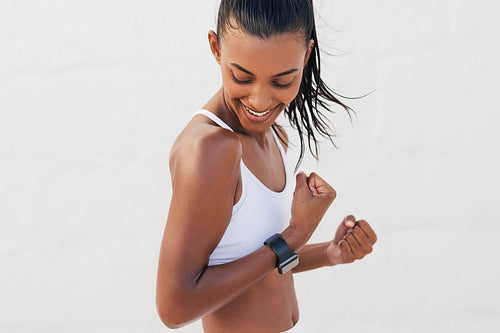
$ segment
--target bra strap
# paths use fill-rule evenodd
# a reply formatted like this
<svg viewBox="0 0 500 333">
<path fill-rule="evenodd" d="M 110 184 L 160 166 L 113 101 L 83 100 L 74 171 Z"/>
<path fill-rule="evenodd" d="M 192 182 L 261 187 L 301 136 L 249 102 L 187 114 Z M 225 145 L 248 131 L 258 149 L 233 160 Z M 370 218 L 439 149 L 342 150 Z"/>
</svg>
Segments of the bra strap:
<svg viewBox="0 0 500 333">
<path fill-rule="evenodd" d="M 209 118 L 216 123 L 221 127 L 229 130 L 233 132 L 234 132 L 231 128 L 213 113 L 210 111 L 204 109 L 200 109 L 191 116 L 191 118 L 198 114 L 202 114 Z"/>
</svg>

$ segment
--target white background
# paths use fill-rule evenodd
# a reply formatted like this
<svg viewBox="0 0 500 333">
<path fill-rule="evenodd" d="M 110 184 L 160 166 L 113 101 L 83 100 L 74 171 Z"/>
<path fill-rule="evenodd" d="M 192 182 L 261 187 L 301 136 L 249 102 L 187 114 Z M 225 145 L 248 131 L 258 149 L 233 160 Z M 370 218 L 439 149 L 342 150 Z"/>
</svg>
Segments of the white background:
<svg viewBox="0 0 500 333">
<path fill-rule="evenodd" d="M 208 50 L 207 31 L 214 28 L 218 1 L 115 0 L 59 1 L 0 0 L 0 266 L 0 332 L 167 332 L 155 310 L 155 293 L 158 253 L 171 195 L 168 156 L 171 145 L 193 111 L 203 105 L 220 86 L 219 68 Z M 500 110 L 498 106 L 500 67 L 500 3 L 496 1 L 316 1 L 320 47 L 334 55 L 323 54 L 323 77 L 337 93 L 353 97 L 376 91 L 360 100 L 344 100 L 358 112 L 352 123 L 340 107 L 331 118 L 336 131 L 338 150 L 326 142 L 322 147 L 320 164 L 307 157 L 300 170 L 318 172 L 337 190 L 338 196 L 312 240 L 328 241 L 344 216 L 351 213 L 370 222 L 380 238 L 371 255 L 355 263 L 295 275 L 302 318 L 313 332 L 491 332 L 500 330 L 499 177 Z M 199 322 L 183 328 L 178 332 L 200 332 Z M 290 162 L 294 166 L 299 150 L 291 147 Z"/>
</svg>

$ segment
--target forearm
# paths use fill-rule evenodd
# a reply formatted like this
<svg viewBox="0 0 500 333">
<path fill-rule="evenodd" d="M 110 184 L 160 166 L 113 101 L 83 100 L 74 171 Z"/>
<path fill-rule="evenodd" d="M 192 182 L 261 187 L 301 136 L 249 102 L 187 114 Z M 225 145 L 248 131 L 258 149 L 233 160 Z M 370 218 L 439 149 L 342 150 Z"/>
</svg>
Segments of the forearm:
<svg viewBox="0 0 500 333">
<path fill-rule="evenodd" d="M 270 247 L 264 245 L 254 252 L 242 258 L 225 264 L 213 266 L 206 266 L 202 269 L 190 267 L 181 256 L 174 256 L 170 258 L 160 256 L 157 291 L 157 309 L 162 320 L 169 328 L 176 328 L 181 327 L 221 308 L 235 299 L 276 269 L 277 259 L 276 255 Z M 307 239 L 304 232 L 297 232 L 295 226 L 291 225 L 281 233 L 282 236 L 292 249 L 300 251 Z M 165 249 L 162 253 L 175 253 L 183 251 Z"/>
<path fill-rule="evenodd" d="M 325 266 L 331 266 L 327 259 L 326 252 L 327 247 L 328 249 L 329 241 L 324 243 L 310 244 L 305 245 L 298 253 L 299 255 L 299 264 L 291 272 L 296 273 L 316 269 Z"/>
<path fill-rule="evenodd" d="M 263 246 L 256 251 L 240 259 L 223 265 L 209 266 L 201 273 L 195 283 L 190 284 L 189 292 L 190 298 L 185 300 L 189 303 L 190 312 L 197 319 L 222 307 L 238 297 L 250 287 L 272 272 L 276 269 L 277 259 L 276 255 L 269 246 Z M 295 227 L 291 226 L 282 232 L 282 237 L 294 248 L 299 248 L 298 252 L 300 256 L 304 255 L 302 270 L 309 270 L 326 265 L 326 257 L 321 258 L 320 254 L 325 252 L 328 243 L 309 245 L 303 245 L 305 242 L 303 235 L 297 235 Z"/>
<path fill-rule="evenodd" d="M 182 281 L 168 283 L 172 286 L 177 285 L 177 288 L 170 288 L 160 297 L 167 300 L 161 310 L 160 316 L 166 325 L 172 328 L 178 328 L 217 310 L 238 297 L 250 287 L 261 280 L 276 268 L 276 255 L 268 246 L 263 246 L 254 252 L 242 258 L 226 264 L 206 267 L 198 277 Z"/>
</svg>

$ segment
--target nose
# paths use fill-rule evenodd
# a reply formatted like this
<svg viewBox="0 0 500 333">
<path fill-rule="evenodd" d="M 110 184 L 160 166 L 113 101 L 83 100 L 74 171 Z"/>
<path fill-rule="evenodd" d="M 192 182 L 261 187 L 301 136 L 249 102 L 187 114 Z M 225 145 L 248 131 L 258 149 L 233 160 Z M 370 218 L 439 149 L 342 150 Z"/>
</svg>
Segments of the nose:
<svg viewBox="0 0 500 333">
<path fill-rule="evenodd" d="M 249 104 L 248 106 L 252 108 L 254 111 L 261 112 L 265 111 L 272 107 L 272 99 L 271 92 L 269 88 L 262 84 L 257 84 L 254 88 L 248 98 Z"/>
</svg>

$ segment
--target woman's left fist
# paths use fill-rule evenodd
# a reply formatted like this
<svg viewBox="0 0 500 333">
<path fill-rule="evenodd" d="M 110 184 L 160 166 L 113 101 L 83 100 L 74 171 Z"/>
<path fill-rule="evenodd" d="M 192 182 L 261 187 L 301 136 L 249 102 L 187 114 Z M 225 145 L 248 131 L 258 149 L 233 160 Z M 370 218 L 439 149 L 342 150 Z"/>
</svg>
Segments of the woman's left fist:
<svg viewBox="0 0 500 333">
<path fill-rule="evenodd" d="M 332 265 L 348 263 L 351 263 L 358 259 L 362 259 L 367 254 L 371 253 L 373 245 L 377 240 L 377 236 L 368 223 L 364 220 L 360 220 L 356 221 L 354 215 L 348 215 L 338 228 L 334 239 L 329 244 L 326 251 L 327 264 Z"/>
</svg>

